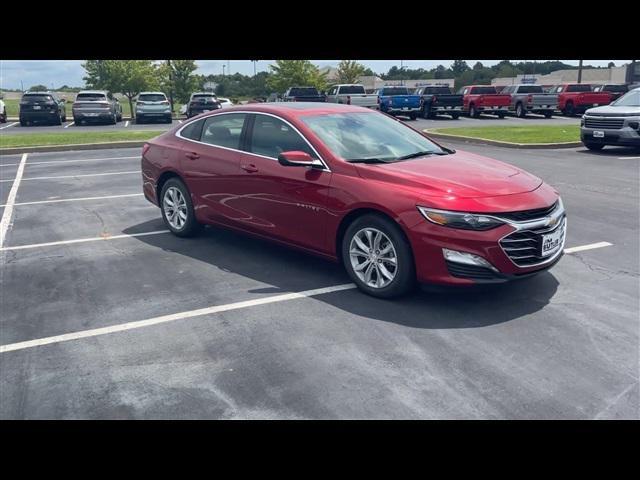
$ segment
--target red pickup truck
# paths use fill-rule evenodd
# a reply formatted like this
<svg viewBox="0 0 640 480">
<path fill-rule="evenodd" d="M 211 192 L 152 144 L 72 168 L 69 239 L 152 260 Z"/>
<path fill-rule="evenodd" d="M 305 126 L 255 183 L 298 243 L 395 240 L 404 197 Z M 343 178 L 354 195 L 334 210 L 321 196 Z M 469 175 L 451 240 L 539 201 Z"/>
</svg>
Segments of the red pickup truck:
<svg viewBox="0 0 640 480">
<path fill-rule="evenodd" d="M 497 115 L 502 119 L 507 114 L 511 103 L 511 96 L 508 94 L 497 94 L 495 86 L 479 85 L 467 86 L 460 89 L 458 93 L 463 95 L 463 112 L 474 118 L 478 118 L 481 113 L 489 113 Z"/>
<path fill-rule="evenodd" d="M 590 108 L 604 105 L 608 105 L 611 101 L 611 94 L 606 92 L 593 92 L 591 84 L 562 84 L 556 86 L 551 89 L 550 93 L 554 93 L 558 94 L 558 109 L 566 116 L 571 116 L 578 113 L 583 113 Z"/>
</svg>

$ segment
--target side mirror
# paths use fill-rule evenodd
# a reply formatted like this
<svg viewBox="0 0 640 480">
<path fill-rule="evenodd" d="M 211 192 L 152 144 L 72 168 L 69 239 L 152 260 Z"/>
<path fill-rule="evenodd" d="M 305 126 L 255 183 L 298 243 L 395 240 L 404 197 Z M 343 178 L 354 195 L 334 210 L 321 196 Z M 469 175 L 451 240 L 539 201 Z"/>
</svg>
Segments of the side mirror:
<svg viewBox="0 0 640 480">
<path fill-rule="evenodd" d="M 301 151 L 287 151 L 281 153 L 278 157 L 278 161 L 281 165 L 286 166 L 292 166 L 309 167 L 313 168 L 319 166 L 309 154 L 305 152 Z"/>
</svg>

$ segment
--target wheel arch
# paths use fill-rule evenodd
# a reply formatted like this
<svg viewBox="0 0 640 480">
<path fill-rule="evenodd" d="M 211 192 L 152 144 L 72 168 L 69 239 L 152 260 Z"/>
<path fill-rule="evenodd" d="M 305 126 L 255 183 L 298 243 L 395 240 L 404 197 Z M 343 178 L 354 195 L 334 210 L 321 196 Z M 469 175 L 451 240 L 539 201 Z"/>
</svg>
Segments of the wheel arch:
<svg viewBox="0 0 640 480">
<path fill-rule="evenodd" d="M 162 173 L 158 178 L 156 182 L 156 199 L 159 205 L 161 205 L 161 200 L 160 198 L 163 186 L 169 179 L 173 178 L 177 178 L 186 185 L 187 185 L 184 179 L 176 172 L 172 170 L 167 170 Z"/>
</svg>

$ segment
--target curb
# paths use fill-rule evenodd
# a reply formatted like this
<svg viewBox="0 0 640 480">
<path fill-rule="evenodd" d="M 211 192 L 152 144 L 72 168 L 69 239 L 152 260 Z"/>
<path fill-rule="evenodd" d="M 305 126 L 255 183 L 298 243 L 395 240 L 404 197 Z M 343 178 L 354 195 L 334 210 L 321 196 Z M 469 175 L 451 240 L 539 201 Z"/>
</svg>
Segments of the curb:
<svg viewBox="0 0 640 480">
<path fill-rule="evenodd" d="M 69 151 L 92 150 L 124 148 L 140 148 L 148 141 L 125 141 L 105 143 L 82 144 L 60 145 L 54 145 L 30 147 L 18 147 L 0 148 L 0 155 L 29 153 L 44 152 L 60 152 Z"/>
<path fill-rule="evenodd" d="M 533 143 L 525 144 L 486 139 L 456 135 L 433 132 L 428 129 L 424 129 L 423 132 L 434 139 L 453 140 L 460 140 L 467 143 L 498 146 L 506 148 L 525 149 L 547 149 L 570 148 L 579 147 L 583 145 L 581 141 L 573 142 L 547 143 Z"/>
</svg>

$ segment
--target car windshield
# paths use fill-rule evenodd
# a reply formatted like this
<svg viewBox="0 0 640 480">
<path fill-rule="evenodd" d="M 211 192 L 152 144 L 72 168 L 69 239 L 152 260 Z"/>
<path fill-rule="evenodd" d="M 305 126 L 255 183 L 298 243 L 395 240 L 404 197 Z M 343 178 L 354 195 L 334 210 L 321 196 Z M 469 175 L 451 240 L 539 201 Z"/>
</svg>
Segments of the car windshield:
<svg viewBox="0 0 640 480">
<path fill-rule="evenodd" d="M 628 88 L 624 85 L 607 85 L 601 90 L 608 92 L 613 92 L 617 93 L 622 92 L 626 92 Z"/>
<path fill-rule="evenodd" d="M 317 135 L 334 154 L 347 161 L 372 159 L 391 162 L 398 161 L 403 157 L 409 157 L 418 153 L 442 155 L 448 153 L 419 133 L 404 125 L 400 122 L 380 113 L 372 112 L 352 112 L 309 116 L 301 117 L 303 122 Z"/>
<path fill-rule="evenodd" d="M 151 102 L 157 102 L 166 101 L 166 97 L 162 94 L 142 94 L 144 95 L 139 95 L 138 100 L 138 101 Z"/>
<path fill-rule="evenodd" d="M 636 107 L 640 107 L 640 89 L 635 89 L 622 96 L 618 100 L 614 101 L 611 105 L 619 106 Z"/>
<path fill-rule="evenodd" d="M 318 92 L 316 88 L 310 87 L 298 87 L 296 88 L 291 88 L 289 94 L 291 96 L 316 95 L 318 95 Z"/>
<path fill-rule="evenodd" d="M 76 97 L 76 101 L 98 101 L 107 99 L 105 94 L 97 93 L 79 93 Z"/>
<path fill-rule="evenodd" d="M 53 99 L 51 95 L 24 95 L 21 100 L 22 103 L 27 103 L 48 102 L 53 101 Z"/>
</svg>

